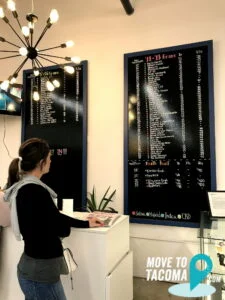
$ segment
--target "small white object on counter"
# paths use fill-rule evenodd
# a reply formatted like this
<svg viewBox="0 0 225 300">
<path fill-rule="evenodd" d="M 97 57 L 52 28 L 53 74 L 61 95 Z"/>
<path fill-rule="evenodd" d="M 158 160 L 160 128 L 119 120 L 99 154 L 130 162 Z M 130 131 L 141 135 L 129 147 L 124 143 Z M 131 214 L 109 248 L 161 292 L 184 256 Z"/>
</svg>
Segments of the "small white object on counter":
<svg viewBox="0 0 225 300">
<path fill-rule="evenodd" d="M 73 199 L 63 199 L 62 212 L 67 215 L 73 217 L 74 217 L 73 212 Z"/>
</svg>

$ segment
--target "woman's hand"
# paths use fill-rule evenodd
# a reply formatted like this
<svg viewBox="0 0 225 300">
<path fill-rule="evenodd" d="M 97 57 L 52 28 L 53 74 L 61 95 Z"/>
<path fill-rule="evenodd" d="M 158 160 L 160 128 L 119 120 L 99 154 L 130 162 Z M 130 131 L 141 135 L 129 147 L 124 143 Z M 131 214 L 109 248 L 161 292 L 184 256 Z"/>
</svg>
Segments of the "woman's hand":
<svg viewBox="0 0 225 300">
<path fill-rule="evenodd" d="M 94 217 L 92 217 L 88 219 L 89 223 L 89 227 L 103 227 L 104 225 L 104 223 L 100 220 Z"/>
</svg>

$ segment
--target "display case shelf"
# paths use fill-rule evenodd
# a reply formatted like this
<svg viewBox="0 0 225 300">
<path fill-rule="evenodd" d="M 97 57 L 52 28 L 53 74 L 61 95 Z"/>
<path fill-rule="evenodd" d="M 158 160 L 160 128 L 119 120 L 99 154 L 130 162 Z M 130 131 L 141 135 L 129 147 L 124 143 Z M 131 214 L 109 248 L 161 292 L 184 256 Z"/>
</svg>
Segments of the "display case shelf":
<svg viewBox="0 0 225 300">
<path fill-rule="evenodd" d="M 211 217 L 210 213 L 206 211 L 202 211 L 200 218 L 200 226 L 198 234 L 198 238 L 200 239 L 200 252 L 209 256 L 213 263 L 213 267 L 211 273 L 211 280 L 208 280 L 208 283 L 216 287 L 216 292 L 210 296 L 205 299 L 218 300 L 225 300 L 225 288 L 224 284 L 225 280 L 225 218 Z M 202 263 L 201 268 L 205 270 L 205 267 Z"/>
</svg>

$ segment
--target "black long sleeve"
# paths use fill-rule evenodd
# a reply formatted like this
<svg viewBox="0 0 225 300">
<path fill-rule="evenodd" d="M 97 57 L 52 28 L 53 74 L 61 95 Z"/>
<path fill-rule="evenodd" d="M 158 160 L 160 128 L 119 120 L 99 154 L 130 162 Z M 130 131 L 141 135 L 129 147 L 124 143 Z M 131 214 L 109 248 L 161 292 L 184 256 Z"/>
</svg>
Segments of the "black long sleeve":
<svg viewBox="0 0 225 300">
<path fill-rule="evenodd" d="M 27 184 L 18 190 L 17 199 L 17 209 L 20 231 L 23 237 L 25 245 L 24 251 L 29 256 L 37 258 L 51 258 L 61 256 L 63 252 L 60 237 L 67 237 L 70 233 L 70 227 L 78 227 L 85 228 L 89 227 L 89 222 L 74 219 L 59 212 L 52 199 L 48 191 L 39 185 L 33 184 Z"/>
<path fill-rule="evenodd" d="M 73 218 L 62 213 L 60 213 L 62 219 L 66 218 L 64 219 L 66 219 L 65 222 L 67 221 L 68 222 L 70 227 L 81 228 L 89 228 L 89 221 L 85 221 Z"/>
</svg>

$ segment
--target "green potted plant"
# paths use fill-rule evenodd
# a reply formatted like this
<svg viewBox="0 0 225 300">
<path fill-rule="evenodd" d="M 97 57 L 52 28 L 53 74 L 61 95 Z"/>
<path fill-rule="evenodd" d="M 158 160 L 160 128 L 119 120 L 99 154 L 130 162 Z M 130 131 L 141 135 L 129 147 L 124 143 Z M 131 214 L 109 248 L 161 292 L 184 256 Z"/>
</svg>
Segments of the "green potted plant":
<svg viewBox="0 0 225 300">
<path fill-rule="evenodd" d="M 116 190 L 115 190 L 110 194 L 108 195 L 110 189 L 110 185 L 107 189 L 103 196 L 100 200 L 97 199 L 95 186 L 93 186 L 92 192 L 88 192 L 87 195 L 87 204 L 86 209 L 91 212 L 96 211 L 100 211 L 117 212 L 115 209 L 108 205 L 113 202 L 113 197 L 115 196 L 116 192 Z"/>
</svg>

